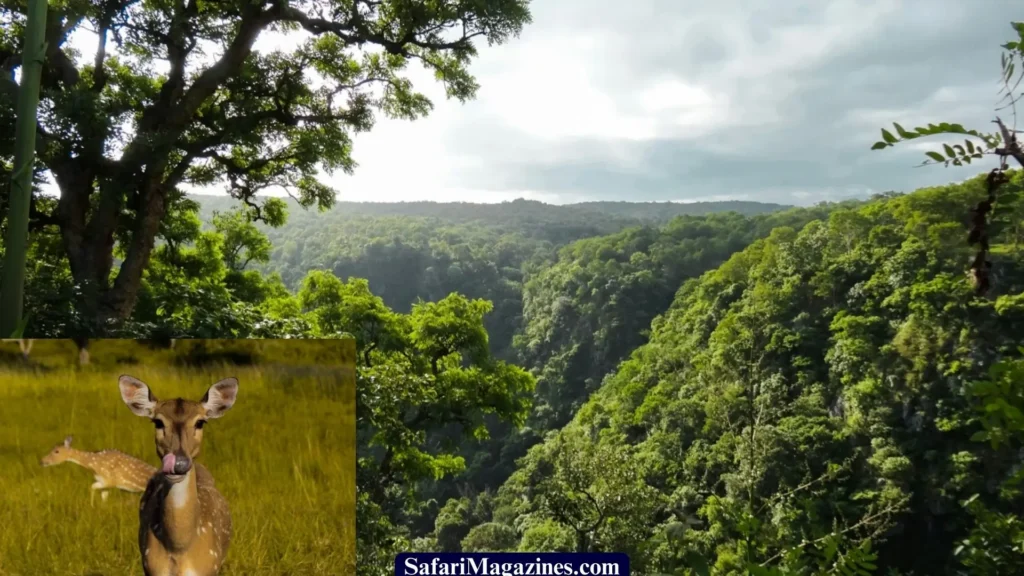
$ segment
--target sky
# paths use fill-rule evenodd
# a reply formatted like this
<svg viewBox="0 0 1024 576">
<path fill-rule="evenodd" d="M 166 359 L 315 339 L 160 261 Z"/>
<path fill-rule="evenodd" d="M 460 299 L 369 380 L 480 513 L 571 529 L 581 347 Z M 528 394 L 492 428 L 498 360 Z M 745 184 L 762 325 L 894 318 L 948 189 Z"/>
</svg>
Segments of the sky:
<svg viewBox="0 0 1024 576">
<path fill-rule="evenodd" d="M 481 86 L 477 98 L 467 104 L 445 100 L 439 86 L 425 73 L 411 76 L 436 105 L 430 117 L 413 122 L 384 120 L 355 140 L 356 173 L 327 179 L 345 200 L 405 201 L 418 200 L 494 202 L 523 198 L 559 203 L 598 200 L 656 201 L 749 200 L 803 205 L 948 183 L 977 175 L 995 162 L 961 168 L 916 167 L 924 158 L 921 145 L 870 151 L 882 128 L 896 121 L 908 127 L 946 120 L 990 131 L 999 88 L 1001 44 L 1013 38 L 1010 21 L 1024 18 L 1024 4 L 1009 0 L 832 0 L 826 1 L 652 0 L 535 0 L 532 4 L 533 23 L 505 45 L 482 48 L 472 68 Z"/>
<path fill-rule="evenodd" d="M 994 160 L 962 168 L 916 167 L 940 141 L 917 141 L 877 152 L 869 148 L 894 120 L 907 127 L 945 121 L 989 131 L 999 97 L 1000 45 L 1014 37 L 1010 22 L 1024 17 L 1024 4 L 1014 0 L 635 0 L 533 0 L 533 20 L 519 37 L 497 46 L 482 45 L 471 69 L 481 85 L 476 99 L 465 104 L 445 98 L 442 86 L 417 65 L 408 73 L 415 86 L 435 102 L 431 115 L 415 121 L 379 119 L 372 131 L 354 137 L 355 173 L 321 177 L 346 201 L 439 201 L 499 202 L 523 198 L 558 204 L 597 200 L 668 201 L 748 200 L 803 205 L 937 185 L 968 178 L 994 165 Z"/>
</svg>

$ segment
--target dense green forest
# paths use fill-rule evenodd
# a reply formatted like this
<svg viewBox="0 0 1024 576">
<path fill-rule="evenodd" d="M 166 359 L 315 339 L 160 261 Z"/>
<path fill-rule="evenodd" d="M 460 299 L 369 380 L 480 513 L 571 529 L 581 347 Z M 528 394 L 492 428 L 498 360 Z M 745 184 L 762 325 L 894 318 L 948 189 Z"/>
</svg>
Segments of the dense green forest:
<svg viewBox="0 0 1024 576">
<path fill-rule="evenodd" d="M 395 216 L 388 207 L 368 206 L 342 214 L 288 210 L 289 223 L 267 231 L 214 197 L 183 198 L 147 271 L 139 303 L 122 333 L 153 338 L 230 335 L 238 337 L 357 337 L 360 361 L 359 550 L 366 574 L 387 573 L 392 555 L 402 550 L 627 550 L 638 574 L 683 573 L 707 561 L 714 574 L 744 573 L 762 566 L 794 573 L 818 565 L 879 566 L 878 574 L 999 573 L 1024 561 L 1016 521 L 1022 502 L 1011 481 L 1019 469 L 1014 426 L 984 415 L 986 404 L 1020 411 L 1012 365 L 1024 329 L 1021 174 L 1015 172 L 991 225 L 997 282 L 992 294 L 976 296 L 964 268 L 972 250 L 964 241 L 970 205 L 985 194 L 985 180 L 809 208 L 768 207 L 639 221 L 610 214 L 587 230 L 588 211 L 561 210 L 561 217 L 534 218 L 532 202 Z M 33 244 L 29 336 L 74 333 L 73 284 L 51 236 L 39 234 Z M 299 243 L 312 262 L 291 259 L 270 238 Z M 503 318 L 492 336 L 487 319 L 503 309 Z M 283 271 L 305 270 L 297 280 L 284 281 Z"/>
<path fill-rule="evenodd" d="M 1020 563 L 1019 534 L 1001 534 L 1005 542 L 973 541 L 981 516 L 1020 508 L 1020 498 L 1001 484 L 1020 468 L 1015 446 L 994 448 L 978 442 L 981 427 L 971 394 L 997 360 L 1017 352 L 1024 313 L 1019 295 L 1024 285 L 1016 234 L 1008 227 L 998 238 L 999 295 L 975 298 L 963 272 L 970 248 L 964 243 L 964 208 L 985 194 L 982 178 L 966 184 L 932 189 L 834 212 L 799 229 L 780 226 L 699 279 L 684 282 L 669 310 L 653 322 L 650 342 L 638 348 L 587 402 L 568 425 L 531 450 L 496 496 L 487 494 L 448 503 L 448 514 L 438 518 L 438 538 L 463 528 L 462 549 L 501 547 L 628 550 L 633 564 L 645 572 L 672 572 L 690 551 L 708 558 L 723 574 L 741 570 L 750 562 L 787 564 L 792 550 L 808 551 L 831 534 L 830 546 L 863 546 L 870 541 L 878 565 L 899 574 L 948 574 L 966 561 L 974 573 L 1013 573 L 1008 564 L 984 566 L 969 564 L 1000 545 Z"/>
<path fill-rule="evenodd" d="M 428 202 L 377 204 L 339 202 L 331 211 L 301 210 L 295 201 L 288 202 L 289 220 L 281 227 L 257 226 L 270 242 L 268 254 L 251 262 L 255 271 L 278 274 L 289 289 L 296 289 L 310 269 L 329 270 L 341 279 L 367 278 L 371 291 L 395 311 L 408 312 L 417 300 L 433 301 L 455 292 L 470 298 L 485 298 L 495 307 L 485 320 L 493 352 L 502 359 L 513 359 L 512 338 L 522 326 L 523 275 L 540 268 L 556 257 L 560 247 L 582 238 L 601 236 L 630 228 L 662 224 L 679 215 L 697 215 L 729 211 L 751 216 L 785 208 L 779 205 L 749 202 L 667 203 L 589 203 L 565 206 L 552 206 L 533 201 L 520 200 L 498 204 L 441 204 Z M 228 197 L 202 196 L 200 217 L 207 223 L 214 222 L 214 215 L 231 213 L 237 203 Z"/>
</svg>

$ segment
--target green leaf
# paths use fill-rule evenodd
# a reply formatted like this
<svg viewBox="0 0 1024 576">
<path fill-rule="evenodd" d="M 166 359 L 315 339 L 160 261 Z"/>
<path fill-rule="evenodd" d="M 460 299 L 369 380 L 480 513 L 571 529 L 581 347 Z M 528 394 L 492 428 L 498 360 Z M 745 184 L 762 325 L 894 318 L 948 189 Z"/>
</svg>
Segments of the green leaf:
<svg viewBox="0 0 1024 576">
<path fill-rule="evenodd" d="M 686 554 L 686 561 L 698 576 L 709 576 L 710 572 L 708 564 L 705 558 L 701 554 L 691 551 Z"/>
<path fill-rule="evenodd" d="M 970 140 L 965 140 L 966 150 L 967 148 L 968 153 L 973 154 L 975 151 L 975 147 L 972 141 Z"/>
<path fill-rule="evenodd" d="M 947 144 L 943 144 L 944 149 L 948 158 L 955 158 L 956 156 L 955 152 L 951 146 Z"/>
<path fill-rule="evenodd" d="M 885 129 L 881 129 L 882 135 L 884 141 L 891 144 L 898 141 L 898 139 Z"/>
<path fill-rule="evenodd" d="M 925 154 L 937 162 L 945 162 L 946 159 L 942 155 L 938 153 L 933 151 L 930 151 Z"/>
<path fill-rule="evenodd" d="M 834 538 L 831 537 L 826 540 L 824 549 L 822 553 L 825 559 L 830 562 L 835 556 L 838 551 L 838 544 Z"/>
<path fill-rule="evenodd" d="M 883 149 L 890 146 L 890 145 L 885 142 L 879 141 L 874 144 L 871 148 L 873 150 L 878 150 Z"/>
<path fill-rule="evenodd" d="M 910 139 L 917 137 L 912 133 L 907 131 L 898 123 L 894 123 L 894 127 L 901 138 Z"/>
</svg>

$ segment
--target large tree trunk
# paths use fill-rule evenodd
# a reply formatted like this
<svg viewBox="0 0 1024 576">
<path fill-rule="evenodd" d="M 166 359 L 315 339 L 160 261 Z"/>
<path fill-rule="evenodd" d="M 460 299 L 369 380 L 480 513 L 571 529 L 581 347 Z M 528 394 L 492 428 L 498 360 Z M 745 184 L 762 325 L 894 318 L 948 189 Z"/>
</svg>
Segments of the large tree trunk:
<svg viewBox="0 0 1024 576">
<path fill-rule="evenodd" d="M 201 107 L 227 79 L 238 73 L 250 53 L 257 36 L 279 16 L 278 12 L 249 7 L 243 13 L 237 32 L 217 61 L 205 69 L 186 86 L 185 61 L 190 50 L 176 44 L 169 47 L 170 72 L 156 99 L 146 106 L 134 135 L 117 160 L 106 158 L 107 133 L 89 128 L 78 155 L 62 144 L 61 154 L 51 155 L 48 165 L 62 191 L 56 214 L 73 277 L 82 294 L 78 309 L 87 322 L 80 330 L 86 336 L 103 336 L 129 317 L 136 303 L 144 269 L 147 265 L 166 209 L 166 193 L 181 182 L 195 156 L 194 151 L 172 161 L 173 152 L 180 148 L 179 139 Z M 56 18 L 48 31 L 47 69 L 63 74 L 59 81 L 65 85 L 75 86 L 80 73 L 61 48 L 65 33 Z M 115 277 L 111 282 L 115 234 L 121 227 L 126 202 L 135 213 L 124 259 Z M 94 80 L 102 86 L 104 69 L 100 69 Z"/>
<path fill-rule="evenodd" d="M 111 288 L 105 295 L 102 308 L 108 311 L 113 319 L 124 320 L 129 317 L 136 303 L 144 271 L 149 261 L 161 223 L 166 212 L 165 191 L 162 185 L 153 183 L 149 185 L 142 191 L 140 204 L 137 210 L 138 215 L 124 261 Z"/>
<path fill-rule="evenodd" d="M 111 283 L 115 237 L 123 212 L 124 188 L 106 187 L 100 191 L 99 203 L 86 224 L 86 211 L 91 190 L 91 175 L 82 174 L 63 187 L 58 210 L 63 241 L 74 280 L 81 289 L 80 301 L 77 305 L 87 324 L 81 328 L 85 336 L 100 337 L 129 317 L 136 303 L 144 269 L 148 263 L 165 211 L 164 188 L 152 178 L 143 178 L 143 186 L 127 191 L 140 199 L 135 208 L 136 215 L 125 258 Z"/>
</svg>

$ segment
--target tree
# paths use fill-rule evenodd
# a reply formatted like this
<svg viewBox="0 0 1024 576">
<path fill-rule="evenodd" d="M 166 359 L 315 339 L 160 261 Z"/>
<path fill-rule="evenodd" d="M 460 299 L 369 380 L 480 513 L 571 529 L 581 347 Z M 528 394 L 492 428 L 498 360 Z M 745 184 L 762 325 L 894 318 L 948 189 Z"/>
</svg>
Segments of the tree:
<svg viewBox="0 0 1024 576">
<path fill-rule="evenodd" d="M 42 102 L 37 133 L 38 171 L 48 173 L 61 191 L 55 208 L 46 210 L 37 190 L 32 207 L 32 229 L 57 226 L 79 295 L 77 305 L 89 322 L 90 332 L 100 333 L 126 319 L 136 303 L 145 270 L 166 217 L 182 199 L 181 187 L 226 183 L 230 195 L 248 206 L 253 219 L 271 222 L 284 210 L 281 201 L 257 201 L 256 193 L 282 188 L 305 206 L 330 207 L 336 192 L 317 180 L 318 171 L 353 171 L 351 134 L 371 129 L 376 113 L 412 120 L 427 113 L 432 105 L 401 73 L 413 61 L 422 63 L 444 83 L 447 96 L 467 100 L 478 87 L 468 68 L 478 38 L 498 44 L 517 34 L 530 18 L 526 0 L 457 0 L 425 3 L 406 0 L 338 0 L 331 2 L 291 2 L 287 0 L 169 1 L 142 4 L 128 0 L 95 3 L 52 2 L 47 16 L 46 53 L 42 77 Z M 5 0 L 0 5 L 0 95 L 0 125 L 11 124 L 15 68 L 21 65 L 24 4 Z M 95 52 L 78 62 L 68 40 L 77 29 L 95 32 Z M 257 50 L 257 41 L 282 32 L 291 33 L 288 44 L 269 50 Z M 0 139 L 0 158 L 11 158 L 11 142 Z"/>
<path fill-rule="evenodd" d="M 525 421 L 535 381 L 526 371 L 493 358 L 488 351 L 488 337 L 482 321 L 491 304 L 453 294 L 435 303 L 417 304 L 409 315 L 395 313 L 370 292 L 366 280 L 352 279 L 345 283 L 326 271 L 313 271 L 305 278 L 297 299 L 316 336 L 356 335 L 359 351 L 357 394 L 359 458 L 356 477 L 360 495 L 357 505 L 359 574 L 386 574 L 393 566 L 394 554 L 412 546 L 404 525 L 410 516 L 419 516 L 426 505 L 417 498 L 418 486 L 464 471 L 466 463 L 452 444 L 431 442 L 438 432 L 454 430 L 456 435 L 479 439 L 488 437 L 488 417 L 519 427 Z M 451 500 L 435 523 L 436 543 L 456 551 L 468 531 L 469 501 Z"/>
<path fill-rule="evenodd" d="M 635 552 L 660 502 L 658 492 L 644 483 L 642 469 L 631 448 L 616 439 L 595 443 L 578 429 L 567 428 L 559 433 L 552 433 L 549 442 L 534 447 L 522 461 L 524 467 L 510 481 L 499 495 L 507 503 L 515 499 L 514 490 L 520 490 L 536 503 L 537 517 L 553 520 L 556 524 L 541 524 L 539 533 L 536 525 L 530 537 L 536 545 L 543 541 L 546 546 L 564 544 L 566 540 L 557 535 L 568 529 L 572 534 L 573 552 L 607 551 Z"/>
<path fill-rule="evenodd" d="M 314 334 L 321 337 L 333 337 L 347 332 L 355 337 L 363 366 L 373 367 L 373 352 L 377 350 L 384 352 L 399 350 L 408 345 L 409 321 L 387 308 L 381 299 L 371 293 L 368 282 L 363 279 L 352 279 L 346 283 L 326 271 L 311 271 L 304 280 L 298 295 L 298 300 L 303 309 L 310 312 Z"/>
<path fill-rule="evenodd" d="M 450 499 L 438 513 L 435 522 L 435 534 L 438 550 L 446 552 L 461 552 L 461 541 L 469 534 L 470 518 L 470 502 L 468 498 Z"/>
<path fill-rule="evenodd" d="M 226 213 L 215 213 L 212 222 L 215 230 L 224 237 L 224 259 L 225 263 L 231 271 L 240 272 L 253 262 L 264 264 L 269 261 L 272 247 L 271 242 L 256 226 L 252 221 L 250 216 L 243 211 L 236 210 Z"/>
<path fill-rule="evenodd" d="M 488 522 L 473 527 L 462 541 L 461 546 L 464 552 L 504 552 L 514 550 L 519 538 L 514 529 L 503 524 L 492 522 Z"/>
</svg>

